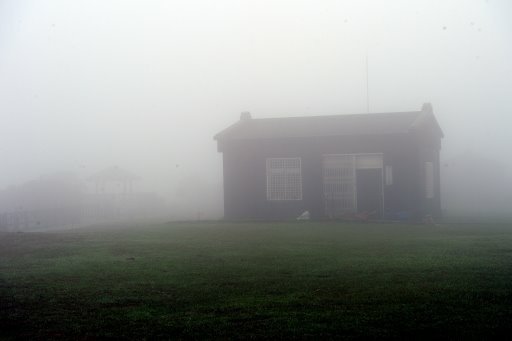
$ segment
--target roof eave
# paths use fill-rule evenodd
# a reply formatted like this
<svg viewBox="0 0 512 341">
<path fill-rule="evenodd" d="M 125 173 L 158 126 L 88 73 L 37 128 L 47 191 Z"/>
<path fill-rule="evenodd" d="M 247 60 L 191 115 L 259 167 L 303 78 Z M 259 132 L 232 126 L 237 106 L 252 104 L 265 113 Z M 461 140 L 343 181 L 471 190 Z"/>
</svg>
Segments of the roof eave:
<svg viewBox="0 0 512 341">
<path fill-rule="evenodd" d="M 222 138 L 221 141 L 241 141 L 245 140 L 247 141 L 252 140 L 250 141 L 257 140 L 267 140 L 290 139 L 315 138 L 345 137 L 371 136 L 384 136 L 401 135 L 405 135 L 409 134 L 412 130 L 401 131 L 384 133 L 370 133 L 348 134 L 334 134 L 312 135 L 307 135 L 285 136 L 276 136 L 254 137 L 240 137 Z M 220 140 L 215 138 L 218 142 Z"/>
<path fill-rule="evenodd" d="M 241 125 L 242 121 L 238 121 L 214 135 L 213 139 L 217 141 L 224 140 L 226 135 L 233 130 L 237 128 Z"/>
</svg>

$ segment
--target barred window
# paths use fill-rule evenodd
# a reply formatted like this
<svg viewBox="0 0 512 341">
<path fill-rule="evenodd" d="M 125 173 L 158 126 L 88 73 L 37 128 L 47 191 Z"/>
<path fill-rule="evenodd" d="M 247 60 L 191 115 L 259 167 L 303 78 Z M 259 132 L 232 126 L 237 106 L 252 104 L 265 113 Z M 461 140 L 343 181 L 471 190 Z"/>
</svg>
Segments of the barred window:
<svg viewBox="0 0 512 341">
<path fill-rule="evenodd" d="M 302 187 L 301 164 L 301 158 L 268 158 L 266 161 L 267 187 L 267 200 L 302 200 Z"/>
</svg>

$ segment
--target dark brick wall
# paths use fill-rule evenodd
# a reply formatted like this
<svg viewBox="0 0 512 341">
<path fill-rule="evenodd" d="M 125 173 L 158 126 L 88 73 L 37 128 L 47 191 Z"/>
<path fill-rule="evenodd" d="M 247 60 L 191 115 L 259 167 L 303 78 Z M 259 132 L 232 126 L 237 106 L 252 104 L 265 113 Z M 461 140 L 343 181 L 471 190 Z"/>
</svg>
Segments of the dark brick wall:
<svg viewBox="0 0 512 341">
<path fill-rule="evenodd" d="M 384 166 L 391 165 L 393 169 L 393 185 L 384 187 L 384 211 L 390 213 L 404 212 L 414 217 L 418 218 L 427 213 L 440 214 L 439 181 L 439 155 L 440 139 L 427 134 L 423 136 L 406 134 L 401 135 L 325 137 L 317 137 L 289 139 L 249 140 L 235 140 L 219 142 L 219 150 L 223 152 L 224 180 L 224 206 L 226 219 L 270 220 L 293 219 L 308 209 L 314 219 L 325 219 L 323 193 L 322 160 L 323 154 L 376 153 L 383 153 Z M 301 157 L 302 165 L 303 199 L 299 201 L 266 201 L 266 159 L 270 157 Z M 434 161 L 436 192 L 436 198 L 425 200 L 424 161 Z"/>
</svg>

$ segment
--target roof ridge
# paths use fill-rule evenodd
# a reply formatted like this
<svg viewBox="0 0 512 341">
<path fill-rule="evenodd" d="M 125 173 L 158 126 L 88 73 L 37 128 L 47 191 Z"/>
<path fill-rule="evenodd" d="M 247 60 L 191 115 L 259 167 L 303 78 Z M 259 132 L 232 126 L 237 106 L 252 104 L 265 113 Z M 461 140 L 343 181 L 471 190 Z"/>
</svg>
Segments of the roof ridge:
<svg viewBox="0 0 512 341">
<path fill-rule="evenodd" d="M 303 116 L 295 116 L 273 117 L 255 118 L 251 118 L 251 121 L 266 120 L 290 119 L 312 119 L 319 118 L 336 117 L 359 116 L 371 116 L 376 115 L 380 116 L 384 115 L 401 114 L 419 114 L 423 112 L 417 110 L 415 111 L 408 111 L 392 112 L 370 113 L 362 113 L 340 114 L 335 114 L 319 115 L 311 116 L 313 115 Z"/>
<path fill-rule="evenodd" d="M 362 134 L 395 134 L 408 133 L 412 125 L 424 114 L 424 110 L 375 113 L 337 114 L 310 116 L 312 115 L 298 116 L 255 118 L 251 118 L 236 122 L 223 130 L 214 136 L 217 141 L 233 139 L 278 138 L 289 137 L 353 135 Z"/>
</svg>

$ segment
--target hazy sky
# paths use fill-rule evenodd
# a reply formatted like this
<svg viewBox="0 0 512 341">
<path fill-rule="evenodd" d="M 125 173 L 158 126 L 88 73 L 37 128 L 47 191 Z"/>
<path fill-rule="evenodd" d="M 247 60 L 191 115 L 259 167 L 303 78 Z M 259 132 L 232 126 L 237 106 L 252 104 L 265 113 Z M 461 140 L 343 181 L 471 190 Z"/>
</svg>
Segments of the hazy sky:
<svg viewBox="0 0 512 341">
<path fill-rule="evenodd" d="M 436 116 L 445 132 L 443 159 L 470 150 L 498 157 L 512 146 L 512 2 L 507 0 L 371 1 L 245 1 L 237 0 L 193 1 L 38 1 L 0 0 L 0 188 L 58 170 L 69 170 L 85 175 L 114 164 L 122 166 L 146 178 L 148 187 L 160 185 L 163 191 L 173 191 L 179 179 L 194 173 L 207 183 L 221 183 L 221 157 L 212 138 L 216 132 L 238 119 L 241 111 L 250 110 L 254 117 L 355 113 L 366 112 L 366 54 L 369 62 L 370 112 L 419 110 L 423 102 L 432 102 Z"/>
</svg>

